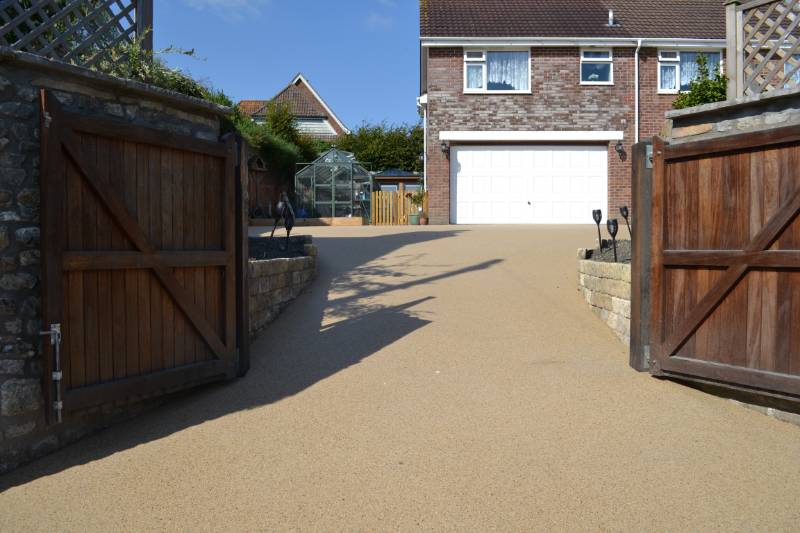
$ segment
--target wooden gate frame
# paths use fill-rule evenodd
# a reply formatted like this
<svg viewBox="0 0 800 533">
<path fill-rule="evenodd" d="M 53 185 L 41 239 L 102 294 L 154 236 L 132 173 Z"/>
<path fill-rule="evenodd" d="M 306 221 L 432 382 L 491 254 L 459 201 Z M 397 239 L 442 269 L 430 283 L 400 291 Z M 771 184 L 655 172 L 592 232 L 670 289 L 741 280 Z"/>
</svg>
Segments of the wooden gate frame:
<svg viewBox="0 0 800 533">
<path fill-rule="evenodd" d="M 788 126 L 759 132 L 734 135 L 723 138 L 669 145 L 660 137 L 654 137 L 653 147 L 654 155 L 651 250 L 651 372 L 655 375 L 669 375 L 689 379 L 696 377 L 718 383 L 795 396 L 800 392 L 800 377 L 714 362 L 693 359 L 676 355 L 680 349 L 753 267 L 800 269 L 800 253 L 793 251 L 769 251 L 770 247 L 800 213 L 800 186 L 774 214 L 742 250 L 665 250 L 667 225 L 665 213 L 666 165 L 668 161 L 711 154 L 716 155 L 750 149 L 763 148 L 781 144 L 800 142 L 800 126 Z M 665 336 L 665 271 L 668 266 L 681 267 L 721 267 L 727 270 L 669 336 Z"/>
<path fill-rule="evenodd" d="M 149 269 L 218 359 L 169 369 L 83 388 L 64 394 L 64 410 L 75 410 L 144 393 L 172 390 L 215 380 L 235 377 L 237 372 L 238 340 L 245 347 L 248 340 L 237 335 L 237 316 L 244 307 L 241 301 L 247 283 L 236 283 L 244 274 L 237 275 L 237 262 L 242 265 L 241 253 L 247 254 L 247 245 L 236 247 L 236 190 L 241 184 L 235 178 L 237 159 L 236 138 L 230 134 L 221 144 L 134 125 L 66 112 L 50 91 L 40 90 L 42 168 L 40 174 L 41 199 L 42 295 L 42 325 L 63 323 L 63 270 Z M 109 138 L 165 147 L 224 158 L 225 168 L 223 227 L 222 235 L 224 251 L 158 251 L 113 189 L 101 179 L 95 163 L 89 159 L 77 136 L 77 130 Z M 69 159 L 116 223 L 138 251 L 128 252 L 65 252 L 64 203 L 59 193 L 65 180 L 65 158 Z M 224 266 L 224 307 L 225 339 L 220 338 L 206 318 L 194 306 L 191 296 L 179 283 L 171 267 Z M 44 391 L 49 421 L 53 418 L 53 394 L 56 384 L 53 379 L 53 347 L 43 342 L 45 362 Z"/>
</svg>

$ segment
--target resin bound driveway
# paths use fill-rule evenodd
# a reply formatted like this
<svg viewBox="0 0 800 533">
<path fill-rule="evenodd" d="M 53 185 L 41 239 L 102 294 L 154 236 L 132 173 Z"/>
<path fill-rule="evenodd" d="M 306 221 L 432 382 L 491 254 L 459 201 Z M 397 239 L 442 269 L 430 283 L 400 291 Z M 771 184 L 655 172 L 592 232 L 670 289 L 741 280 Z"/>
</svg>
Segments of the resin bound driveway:
<svg viewBox="0 0 800 533">
<path fill-rule="evenodd" d="M 0 479 L 0 531 L 163 530 L 573 530 L 797 530 L 800 519 L 800 429 L 689 388 L 636 373 L 627 367 L 626 350 L 588 309 L 576 290 L 575 249 L 593 241 L 594 227 L 545 227 L 321 228 L 312 230 L 320 251 L 319 279 L 254 343 L 253 368 L 244 380 L 197 390 L 157 410 L 103 432 Z"/>
</svg>

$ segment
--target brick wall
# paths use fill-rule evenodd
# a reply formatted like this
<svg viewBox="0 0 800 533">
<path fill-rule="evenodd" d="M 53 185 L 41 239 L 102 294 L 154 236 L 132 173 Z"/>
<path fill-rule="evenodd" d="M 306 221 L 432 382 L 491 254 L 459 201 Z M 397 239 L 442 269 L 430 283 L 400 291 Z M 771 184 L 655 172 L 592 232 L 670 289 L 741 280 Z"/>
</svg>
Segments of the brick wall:
<svg viewBox="0 0 800 533">
<path fill-rule="evenodd" d="M 565 48 L 531 48 L 532 94 L 511 95 L 463 94 L 463 48 L 433 48 L 429 50 L 427 83 L 428 101 L 428 117 L 427 180 L 430 197 L 430 217 L 433 224 L 449 224 L 450 203 L 449 160 L 440 150 L 439 132 L 446 130 L 624 130 L 624 148 L 628 157 L 622 161 L 614 149 L 614 143 L 609 143 L 609 195 L 608 212 L 616 214 L 620 205 L 630 205 L 631 146 L 635 140 L 634 48 L 614 48 L 614 86 L 580 86 L 580 51 L 578 47 Z M 664 121 L 664 112 L 671 107 L 674 95 L 657 95 L 657 50 L 642 48 L 640 62 L 640 131 L 642 139 L 657 133 Z"/>
</svg>

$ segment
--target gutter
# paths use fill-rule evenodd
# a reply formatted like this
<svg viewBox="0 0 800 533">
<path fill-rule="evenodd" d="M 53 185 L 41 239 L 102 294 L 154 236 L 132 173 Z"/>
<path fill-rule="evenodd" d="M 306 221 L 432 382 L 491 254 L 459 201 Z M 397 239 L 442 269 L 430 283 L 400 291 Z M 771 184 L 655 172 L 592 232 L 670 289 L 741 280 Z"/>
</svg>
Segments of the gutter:
<svg viewBox="0 0 800 533">
<path fill-rule="evenodd" d="M 674 38 L 614 37 L 581 38 L 573 37 L 436 37 L 420 36 L 420 44 L 423 48 L 460 46 L 467 47 L 495 46 L 499 47 L 530 46 L 539 46 L 543 47 L 552 46 L 579 46 L 632 47 L 636 47 L 639 42 L 650 47 L 671 48 L 718 49 L 726 47 L 726 39 Z"/>
</svg>

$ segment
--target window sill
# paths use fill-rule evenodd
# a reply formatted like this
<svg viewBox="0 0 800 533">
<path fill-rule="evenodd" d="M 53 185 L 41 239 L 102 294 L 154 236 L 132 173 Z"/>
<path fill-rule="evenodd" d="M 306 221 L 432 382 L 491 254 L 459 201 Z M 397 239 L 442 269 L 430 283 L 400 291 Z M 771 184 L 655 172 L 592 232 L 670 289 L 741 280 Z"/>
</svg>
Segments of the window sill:
<svg viewBox="0 0 800 533">
<path fill-rule="evenodd" d="M 613 81 L 609 82 L 589 82 L 581 81 L 580 84 L 582 86 L 613 86 L 614 82 Z"/>
<path fill-rule="evenodd" d="M 478 90 L 464 90 L 464 94 L 471 95 L 497 95 L 528 94 L 532 94 L 532 90 L 514 91 L 500 91 Z"/>
<path fill-rule="evenodd" d="M 657 94 L 662 95 L 677 95 L 681 93 L 681 91 L 677 90 L 659 90 L 658 89 Z"/>
</svg>

